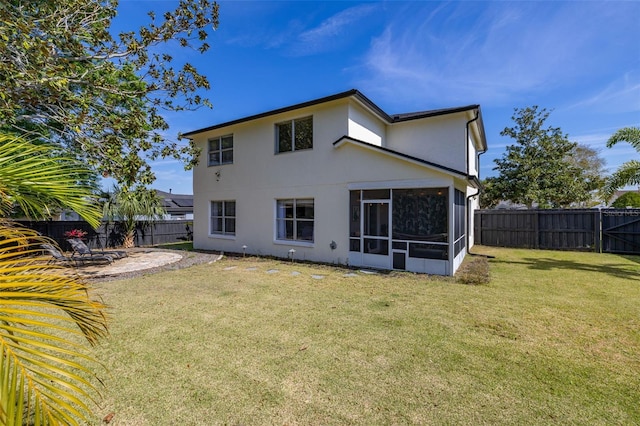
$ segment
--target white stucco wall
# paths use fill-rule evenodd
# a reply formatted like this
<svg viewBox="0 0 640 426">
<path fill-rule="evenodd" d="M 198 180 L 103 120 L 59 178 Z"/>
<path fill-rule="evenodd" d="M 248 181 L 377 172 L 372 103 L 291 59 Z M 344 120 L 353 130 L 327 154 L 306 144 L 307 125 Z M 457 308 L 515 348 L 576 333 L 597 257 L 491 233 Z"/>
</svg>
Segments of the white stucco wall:
<svg viewBox="0 0 640 426">
<path fill-rule="evenodd" d="M 470 135 L 467 142 L 468 162 L 469 162 L 468 169 L 468 174 L 474 176 L 478 176 L 477 159 L 476 152 L 477 152 L 475 147 L 473 137 Z"/>
<path fill-rule="evenodd" d="M 479 209 L 479 196 L 475 196 L 468 198 L 468 207 L 469 223 L 468 236 L 469 251 L 475 244 L 475 235 L 474 231 L 475 225 L 475 219 L 474 214 L 475 210 Z M 468 197 L 477 193 L 477 189 L 473 188 L 468 188 L 467 193 Z"/>
<path fill-rule="evenodd" d="M 462 172 L 466 172 L 465 113 L 440 116 L 417 120 L 412 120 L 391 125 L 387 130 L 387 147 L 394 150 L 443 165 Z"/>
<path fill-rule="evenodd" d="M 435 124 L 427 129 L 423 124 L 411 122 L 392 129 L 363 108 L 345 99 L 263 118 L 196 135 L 195 141 L 202 151 L 199 165 L 194 169 L 194 248 L 241 253 L 245 244 L 247 254 L 272 255 L 286 258 L 291 248 L 296 250 L 295 259 L 342 264 L 349 264 L 349 189 L 465 186 L 466 182 L 447 173 L 391 157 L 387 154 L 347 143 L 335 148 L 333 143 L 345 134 L 370 143 L 381 144 L 386 140 L 389 148 L 462 170 L 460 159 L 453 159 L 462 149 L 462 165 L 464 161 L 464 122 L 460 126 L 460 120 L 435 120 Z M 276 199 L 313 198 L 315 214 L 313 243 L 275 241 Z M 275 124 L 283 121 L 313 115 L 314 149 L 275 154 Z M 232 237 L 210 236 L 210 205 L 212 201 L 234 200 L 236 204 L 236 235 Z M 207 139 L 228 134 L 234 135 L 234 164 L 207 167 Z M 451 274 L 459 262 L 450 255 L 451 262 L 425 259 L 408 259 L 407 266 L 421 272 Z M 459 136 L 462 142 L 458 151 L 450 146 Z M 338 245 L 334 250 L 330 246 L 332 241 Z M 419 144 L 409 143 L 415 137 Z"/>
<path fill-rule="evenodd" d="M 480 136 L 477 121 L 475 121 L 470 123 L 469 127 L 468 138 L 468 148 L 469 170 L 469 174 L 474 176 L 479 177 L 479 164 L 478 153 L 483 152 L 483 147 Z M 469 115 L 470 121 L 474 116 Z M 470 115 L 473 112 L 469 112 Z"/>
<path fill-rule="evenodd" d="M 354 101 L 349 104 L 348 131 L 348 136 L 360 140 L 370 143 L 377 146 L 384 146 L 386 135 L 386 124 L 377 117 Z"/>
</svg>

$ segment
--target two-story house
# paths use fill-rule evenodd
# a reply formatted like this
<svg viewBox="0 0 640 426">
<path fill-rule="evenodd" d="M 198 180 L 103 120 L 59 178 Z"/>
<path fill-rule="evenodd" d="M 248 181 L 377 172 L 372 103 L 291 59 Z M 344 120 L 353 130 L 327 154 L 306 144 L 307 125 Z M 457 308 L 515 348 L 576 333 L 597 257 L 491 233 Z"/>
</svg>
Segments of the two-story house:
<svg viewBox="0 0 640 426">
<path fill-rule="evenodd" d="M 473 213 L 480 189 L 478 178 L 479 154 L 488 149 L 479 105 L 394 115 L 389 115 L 356 89 L 330 96 L 231 121 L 186 133 L 203 151 L 194 173 L 194 248 L 273 256 L 362 267 L 403 270 L 451 276 L 460 265 L 467 249 L 473 245 Z"/>
</svg>

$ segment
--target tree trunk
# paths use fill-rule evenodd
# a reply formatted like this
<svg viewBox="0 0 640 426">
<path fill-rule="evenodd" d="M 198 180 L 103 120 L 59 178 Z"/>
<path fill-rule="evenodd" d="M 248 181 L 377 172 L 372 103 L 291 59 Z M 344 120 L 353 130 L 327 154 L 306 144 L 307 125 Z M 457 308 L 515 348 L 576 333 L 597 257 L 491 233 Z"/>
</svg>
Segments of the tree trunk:
<svg viewBox="0 0 640 426">
<path fill-rule="evenodd" d="M 134 233 L 133 232 L 131 233 L 127 233 L 124 238 L 123 244 L 124 248 L 131 248 L 135 247 Z"/>
</svg>

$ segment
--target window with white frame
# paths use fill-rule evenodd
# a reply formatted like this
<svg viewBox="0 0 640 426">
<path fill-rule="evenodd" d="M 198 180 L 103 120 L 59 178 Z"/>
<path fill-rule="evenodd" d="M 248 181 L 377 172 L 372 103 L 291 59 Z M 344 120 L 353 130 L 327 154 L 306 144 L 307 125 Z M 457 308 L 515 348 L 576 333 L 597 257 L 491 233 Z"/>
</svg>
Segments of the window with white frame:
<svg viewBox="0 0 640 426">
<path fill-rule="evenodd" d="M 214 235 L 235 236 L 236 230 L 236 202 L 227 200 L 223 201 L 211 201 L 211 215 L 210 234 Z"/>
<path fill-rule="evenodd" d="M 276 124 L 276 153 L 288 152 L 313 148 L 313 120 L 312 116 L 296 119 Z"/>
<path fill-rule="evenodd" d="M 227 135 L 210 139 L 208 140 L 208 165 L 213 166 L 225 164 L 233 164 L 233 135 Z"/>
<path fill-rule="evenodd" d="M 277 240 L 293 241 L 310 242 L 314 241 L 314 199 L 287 199 L 285 200 L 277 200 L 276 213 L 276 220 Z"/>
</svg>

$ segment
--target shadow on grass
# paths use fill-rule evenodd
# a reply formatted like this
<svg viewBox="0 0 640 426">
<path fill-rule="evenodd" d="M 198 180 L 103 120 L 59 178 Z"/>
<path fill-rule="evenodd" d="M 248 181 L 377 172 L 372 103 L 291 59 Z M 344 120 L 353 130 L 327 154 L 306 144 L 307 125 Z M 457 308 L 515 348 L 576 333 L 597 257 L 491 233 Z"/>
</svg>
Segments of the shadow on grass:
<svg viewBox="0 0 640 426">
<path fill-rule="evenodd" d="M 536 270 L 550 271 L 555 270 L 581 271 L 602 273 L 624 279 L 631 279 L 640 280 L 640 270 L 629 264 L 606 264 L 608 265 L 586 263 L 567 260 L 560 260 L 549 258 L 524 258 L 521 260 L 508 261 L 497 258 L 490 261 L 493 263 L 518 264 L 528 267 L 529 269 Z M 632 258 L 637 256 L 628 256 Z M 636 259 L 629 260 L 637 261 Z"/>
<path fill-rule="evenodd" d="M 619 255 L 620 257 L 633 262 L 640 264 L 640 255 Z"/>
</svg>

